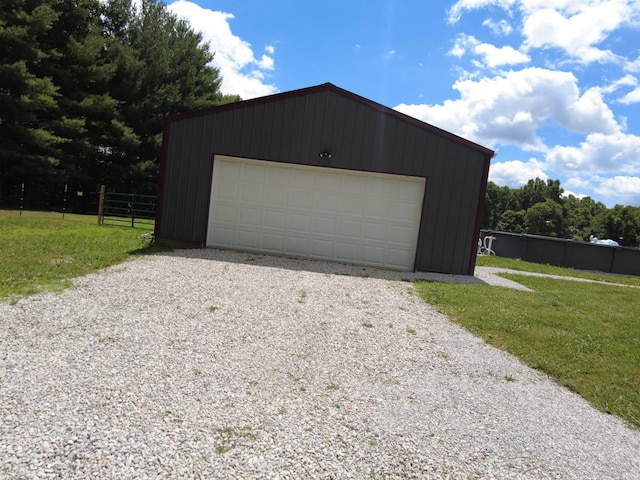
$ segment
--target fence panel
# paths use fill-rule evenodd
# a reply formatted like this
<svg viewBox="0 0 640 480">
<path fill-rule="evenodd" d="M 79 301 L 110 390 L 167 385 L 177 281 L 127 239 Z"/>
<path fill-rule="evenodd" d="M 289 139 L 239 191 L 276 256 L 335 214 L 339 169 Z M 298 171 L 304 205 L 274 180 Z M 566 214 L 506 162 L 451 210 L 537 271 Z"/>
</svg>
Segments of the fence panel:
<svg viewBox="0 0 640 480">
<path fill-rule="evenodd" d="M 494 236 L 492 250 L 499 256 L 510 258 L 518 258 L 526 261 L 584 270 L 594 270 L 611 273 L 640 276 L 640 249 L 625 247 L 603 245 L 564 239 L 523 234 L 518 234 L 486 230 L 481 230 L 481 237 Z"/>
<path fill-rule="evenodd" d="M 97 221 L 101 224 L 106 224 L 124 226 L 129 226 L 133 228 L 140 228 L 153 229 L 155 220 L 156 196 L 148 195 L 142 195 L 131 193 L 105 192 L 101 211 L 101 215 Z"/>
</svg>

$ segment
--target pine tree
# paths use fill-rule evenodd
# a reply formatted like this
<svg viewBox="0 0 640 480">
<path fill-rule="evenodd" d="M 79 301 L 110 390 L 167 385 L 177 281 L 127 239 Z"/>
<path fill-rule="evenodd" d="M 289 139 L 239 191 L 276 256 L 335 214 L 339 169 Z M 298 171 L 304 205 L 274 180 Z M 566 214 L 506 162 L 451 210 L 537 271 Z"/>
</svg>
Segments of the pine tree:
<svg viewBox="0 0 640 480">
<path fill-rule="evenodd" d="M 112 95 L 121 102 L 123 118 L 140 140 L 140 144 L 128 152 L 128 181 L 134 184 L 146 186 L 145 190 L 155 190 L 160 159 L 163 119 L 167 115 L 216 104 L 220 98 L 219 90 L 220 80 L 218 70 L 209 65 L 213 57 L 200 34 L 194 32 L 188 24 L 169 12 L 163 4 L 154 0 L 143 0 L 138 11 L 133 8 L 129 0 L 111 0 L 106 5 L 106 31 L 116 43 L 110 43 L 112 58 L 117 67 L 111 86 Z"/>
<path fill-rule="evenodd" d="M 39 66 L 48 60 L 50 54 L 42 45 L 42 40 L 50 33 L 58 15 L 52 5 L 53 1 L 31 0 L 6 0 L 0 12 L 0 95 L 0 187 L 7 190 L 13 183 L 24 182 L 38 176 L 54 176 L 59 162 L 60 147 L 67 140 L 56 132 L 49 120 L 58 116 L 58 102 L 60 95 L 52 78 L 39 73 Z"/>
</svg>

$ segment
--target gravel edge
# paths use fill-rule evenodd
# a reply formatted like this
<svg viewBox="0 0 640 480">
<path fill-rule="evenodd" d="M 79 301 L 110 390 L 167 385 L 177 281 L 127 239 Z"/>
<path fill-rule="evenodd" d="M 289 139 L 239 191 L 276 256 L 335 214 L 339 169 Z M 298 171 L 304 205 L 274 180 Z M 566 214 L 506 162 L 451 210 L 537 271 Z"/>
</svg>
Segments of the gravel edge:
<svg viewBox="0 0 640 480">
<path fill-rule="evenodd" d="M 599 412 L 582 399 L 505 353 L 489 346 L 418 299 L 407 280 L 422 278 L 475 282 L 483 278 L 408 274 L 337 264 L 208 249 L 192 250 L 142 257 L 76 280 L 74 288 L 58 294 L 43 294 L 0 305 L 0 478 L 499 478 L 632 479 L 640 469 L 640 433 L 616 418 Z"/>
</svg>

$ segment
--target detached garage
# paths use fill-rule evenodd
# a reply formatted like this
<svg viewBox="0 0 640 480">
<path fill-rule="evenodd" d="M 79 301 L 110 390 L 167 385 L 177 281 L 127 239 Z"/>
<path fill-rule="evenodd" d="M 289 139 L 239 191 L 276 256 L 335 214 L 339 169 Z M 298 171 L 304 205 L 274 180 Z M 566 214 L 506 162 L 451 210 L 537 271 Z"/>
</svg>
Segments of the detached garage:
<svg viewBox="0 0 640 480">
<path fill-rule="evenodd" d="M 210 246 L 367 265 L 391 269 L 432 271 L 459 274 L 473 274 L 489 165 L 493 151 L 329 84 L 322 85 L 169 117 L 165 122 L 155 234 L 158 244 L 188 247 Z"/>
</svg>

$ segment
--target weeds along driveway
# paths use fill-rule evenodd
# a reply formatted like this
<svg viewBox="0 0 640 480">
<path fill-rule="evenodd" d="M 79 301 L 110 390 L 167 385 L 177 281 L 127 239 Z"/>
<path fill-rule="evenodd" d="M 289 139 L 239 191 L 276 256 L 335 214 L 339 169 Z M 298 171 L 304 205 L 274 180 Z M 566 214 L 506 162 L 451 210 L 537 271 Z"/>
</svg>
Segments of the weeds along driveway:
<svg viewBox="0 0 640 480">
<path fill-rule="evenodd" d="M 0 478 L 517 478 L 635 479 L 640 468 L 640 432 L 590 407 L 585 401 L 453 324 L 413 294 L 408 275 L 344 265 L 211 250 L 186 250 L 141 258 L 77 280 L 75 288 L 57 295 L 46 294 L 0 305 Z"/>
</svg>

